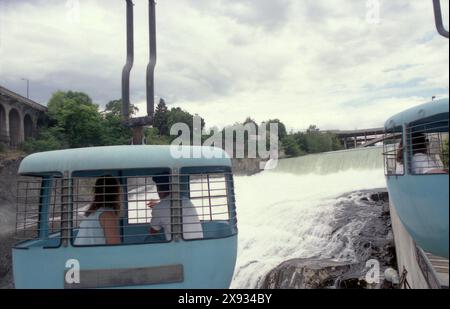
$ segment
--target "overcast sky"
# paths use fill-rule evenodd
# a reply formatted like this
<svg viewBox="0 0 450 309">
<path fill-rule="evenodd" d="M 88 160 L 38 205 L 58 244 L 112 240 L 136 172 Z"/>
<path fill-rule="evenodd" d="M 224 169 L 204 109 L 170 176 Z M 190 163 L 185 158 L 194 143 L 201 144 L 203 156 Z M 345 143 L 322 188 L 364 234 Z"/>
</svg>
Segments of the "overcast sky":
<svg viewBox="0 0 450 309">
<path fill-rule="evenodd" d="M 449 84 L 449 43 L 435 31 L 431 0 L 379 0 L 379 18 L 375 0 L 159 0 L 156 5 L 158 58 L 155 95 L 165 98 L 169 106 L 178 106 L 204 117 L 208 127 L 230 124 L 250 116 L 258 122 L 279 117 L 291 129 L 303 129 L 314 123 L 323 129 L 350 129 L 382 126 L 387 117 L 406 108 L 429 100 L 433 95 L 448 96 Z M 30 98 L 45 105 L 55 90 L 73 90 L 87 92 L 101 107 L 110 100 L 120 98 L 121 73 L 125 60 L 125 0 L 0 0 L 0 85 L 26 96 L 26 84 L 21 77 L 30 79 Z M 132 73 L 131 99 L 145 114 L 145 69 L 148 61 L 147 0 L 135 0 L 135 63 Z M 448 0 L 442 0 L 446 25 L 448 20 Z"/>
</svg>

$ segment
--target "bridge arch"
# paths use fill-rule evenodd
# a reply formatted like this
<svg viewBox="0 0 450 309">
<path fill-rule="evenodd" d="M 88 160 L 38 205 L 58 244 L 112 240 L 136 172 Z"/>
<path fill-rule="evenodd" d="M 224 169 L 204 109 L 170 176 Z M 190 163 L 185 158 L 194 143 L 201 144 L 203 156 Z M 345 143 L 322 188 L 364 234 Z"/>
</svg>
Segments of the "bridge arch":
<svg viewBox="0 0 450 309">
<path fill-rule="evenodd" d="M 22 120 L 21 119 L 20 114 L 17 109 L 13 108 L 12 108 L 9 113 L 9 128 L 10 146 L 14 148 L 15 147 L 19 146 L 19 145 L 21 141 L 21 124 Z"/>
<path fill-rule="evenodd" d="M 7 116 L 5 108 L 0 103 L 0 143 L 6 143 L 8 140 L 7 123 L 6 118 Z"/>
<path fill-rule="evenodd" d="M 28 140 L 34 136 L 34 125 L 32 117 L 28 114 L 27 113 L 24 117 L 24 139 L 25 141 Z"/>
<path fill-rule="evenodd" d="M 46 124 L 44 120 L 46 119 L 47 108 L 42 105 L 8 89 L 0 85 L 0 143 L 7 147 L 16 148 L 23 142 L 28 139 L 36 136 L 39 128 L 45 126 Z"/>
</svg>

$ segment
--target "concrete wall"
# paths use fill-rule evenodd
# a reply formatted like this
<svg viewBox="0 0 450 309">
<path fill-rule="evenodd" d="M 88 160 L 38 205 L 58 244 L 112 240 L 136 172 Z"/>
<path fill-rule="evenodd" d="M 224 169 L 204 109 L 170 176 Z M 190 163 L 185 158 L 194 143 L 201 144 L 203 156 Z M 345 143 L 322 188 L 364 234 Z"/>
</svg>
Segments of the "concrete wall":
<svg viewBox="0 0 450 309">
<path fill-rule="evenodd" d="M 407 274 L 406 278 L 411 288 L 418 289 L 428 289 L 429 287 L 417 260 L 417 254 L 416 245 L 397 215 L 395 208 L 391 200 L 390 205 L 390 211 L 395 243 L 399 276 L 402 276 L 403 269 L 407 269 Z"/>
</svg>

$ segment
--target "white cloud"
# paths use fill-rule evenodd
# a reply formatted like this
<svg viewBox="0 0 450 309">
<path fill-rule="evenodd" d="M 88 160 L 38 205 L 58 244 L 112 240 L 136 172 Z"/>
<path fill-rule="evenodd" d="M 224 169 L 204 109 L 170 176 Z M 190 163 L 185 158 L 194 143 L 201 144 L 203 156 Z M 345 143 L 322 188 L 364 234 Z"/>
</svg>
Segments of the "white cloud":
<svg viewBox="0 0 450 309">
<path fill-rule="evenodd" d="M 249 115 L 259 121 L 278 117 L 291 128 L 302 129 L 313 123 L 324 129 L 349 129 L 376 126 L 381 126 L 387 117 L 403 109 L 430 99 L 431 95 L 448 93 L 449 75 L 449 42 L 437 34 L 434 25 L 431 1 L 412 0 L 381 1 L 380 22 L 374 25 L 366 21 L 366 2 L 346 0 L 332 1 L 258 1 L 162 0 L 157 5 L 158 62 L 156 72 L 156 94 L 165 98 L 168 103 L 182 107 L 205 118 L 208 126 L 221 126 L 243 120 Z M 80 0 L 80 21 L 74 23 L 68 16 L 65 1 L 52 0 L 43 2 L 25 1 L 6 2 L 0 14 L 0 83 L 19 91 L 23 86 L 20 77 L 30 77 L 35 98 L 44 101 L 56 89 L 71 89 L 85 91 L 100 103 L 120 97 L 120 77 L 125 58 L 125 1 Z M 132 101 L 145 109 L 145 68 L 148 61 L 148 45 L 146 1 L 135 0 L 135 64 L 132 75 Z M 444 13 L 448 7 L 448 1 L 444 1 Z"/>
</svg>

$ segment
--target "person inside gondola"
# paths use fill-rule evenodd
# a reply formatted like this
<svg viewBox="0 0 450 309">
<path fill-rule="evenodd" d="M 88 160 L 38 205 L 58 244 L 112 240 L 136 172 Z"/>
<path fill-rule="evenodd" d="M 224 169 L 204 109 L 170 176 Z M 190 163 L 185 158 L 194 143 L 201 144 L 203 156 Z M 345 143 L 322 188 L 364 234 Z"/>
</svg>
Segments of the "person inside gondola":
<svg viewBox="0 0 450 309">
<path fill-rule="evenodd" d="M 120 186 L 119 182 L 116 178 L 109 176 L 105 176 L 97 179 L 94 188 L 94 200 L 85 213 L 86 218 L 81 223 L 79 227 L 79 231 L 75 240 L 75 245 L 102 245 L 106 244 L 111 245 L 120 243 L 119 215 L 120 209 Z"/>
<path fill-rule="evenodd" d="M 151 226 L 149 232 L 153 235 L 157 235 L 163 232 L 167 241 L 171 240 L 171 205 L 170 182 L 169 176 L 156 176 L 152 178 L 155 183 L 160 200 L 151 200 L 146 205 L 152 209 L 152 216 L 150 224 Z M 182 198 L 183 236 L 184 239 L 199 239 L 203 238 L 203 231 L 199 216 L 194 205 L 192 203 L 189 198 Z"/>
<path fill-rule="evenodd" d="M 440 159 L 436 156 L 431 156 L 428 145 L 428 141 L 424 133 L 417 132 L 412 134 L 412 153 L 413 155 L 411 164 L 411 168 L 414 174 L 424 174 L 447 173 L 449 170 L 444 169 L 444 165 Z"/>
<path fill-rule="evenodd" d="M 403 142 L 404 141 L 400 140 L 398 147 L 396 156 L 395 169 L 394 173 L 399 175 L 404 173 L 404 169 L 403 154 Z"/>
</svg>

